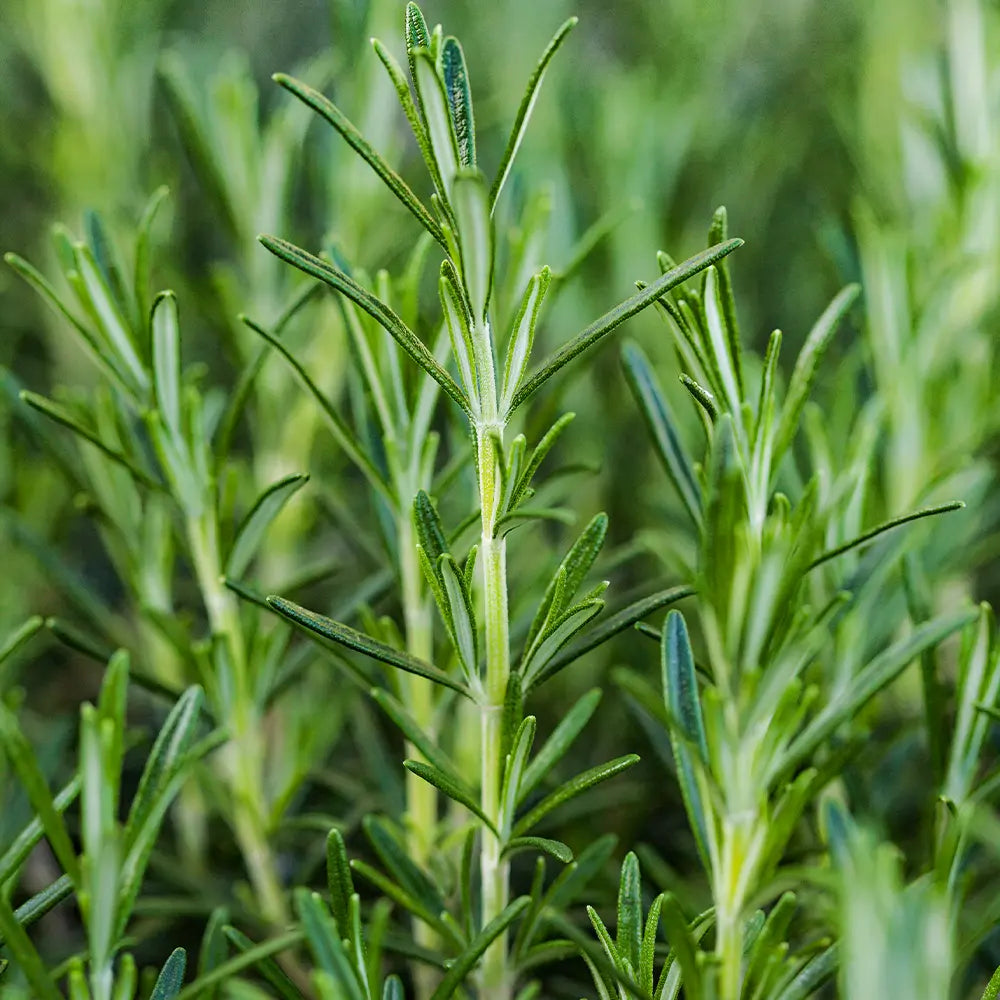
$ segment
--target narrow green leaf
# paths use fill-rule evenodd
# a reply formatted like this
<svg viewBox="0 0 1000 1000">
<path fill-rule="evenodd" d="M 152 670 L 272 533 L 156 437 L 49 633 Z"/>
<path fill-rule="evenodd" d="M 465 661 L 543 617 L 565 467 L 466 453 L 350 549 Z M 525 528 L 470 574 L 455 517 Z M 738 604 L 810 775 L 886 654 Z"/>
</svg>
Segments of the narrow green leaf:
<svg viewBox="0 0 1000 1000">
<path fill-rule="evenodd" d="M 695 255 L 677 267 L 663 275 L 640 292 L 619 304 L 588 326 L 555 354 L 515 393 L 510 405 L 510 413 L 514 411 L 547 381 L 578 355 L 589 349 L 627 320 L 653 303 L 670 290 L 743 245 L 743 240 L 733 239 Z"/>
<path fill-rule="evenodd" d="M 552 658 L 547 666 L 535 678 L 531 686 L 537 686 L 590 651 L 659 610 L 694 594 L 695 590 L 691 587 L 681 586 L 657 592 L 639 600 L 605 619 L 586 632 L 566 650 Z"/>
<path fill-rule="evenodd" d="M 525 666 L 534 652 L 533 647 L 545 629 L 549 628 L 554 620 L 560 617 L 574 597 L 601 550 L 607 533 L 608 519 L 606 514 L 602 512 L 594 516 L 575 541 L 550 580 L 528 632 L 525 643 L 526 647 Z"/>
<path fill-rule="evenodd" d="M 90 305 L 108 345 L 116 354 L 140 395 L 149 388 L 149 378 L 137 353 L 125 321 L 100 273 L 91 251 L 84 244 L 77 244 L 74 248 L 78 273 Z"/>
<path fill-rule="evenodd" d="M 365 1000 L 364 994 L 358 981 L 357 974 L 348 956 L 341 939 L 347 935 L 347 929 L 339 927 L 329 914 L 318 894 L 299 888 L 295 894 L 296 906 L 306 937 L 319 969 L 331 976 L 341 989 L 346 1000 Z"/>
<path fill-rule="evenodd" d="M 392 55 L 379 40 L 372 38 L 372 46 L 387 72 L 391 80 L 429 172 L 436 183 L 437 167 L 421 117 L 403 70 Z"/>
<path fill-rule="evenodd" d="M 480 172 L 463 169 L 454 178 L 452 204 L 457 224 L 462 256 L 462 271 L 475 325 L 474 336 L 486 337 L 482 327 L 486 320 L 486 313 L 493 282 L 494 252 L 494 236 L 485 179 Z"/>
<path fill-rule="evenodd" d="M 643 938 L 641 883 L 638 859 L 634 852 L 629 852 L 626 856 L 621 869 L 617 913 L 616 946 L 618 953 L 628 962 L 633 974 L 637 974 L 640 968 Z"/>
<path fill-rule="evenodd" d="M 149 1000 L 175 1000 L 181 992 L 186 966 L 186 952 L 184 948 L 176 948 L 166 960 L 158 976 L 152 992 Z"/>
<path fill-rule="evenodd" d="M 479 398 L 478 375 L 475 352 L 467 319 L 467 314 L 452 263 L 447 259 L 442 265 L 442 273 L 439 284 L 439 295 L 452 347 L 452 352 L 466 395 L 476 411 Z"/>
<path fill-rule="evenodd" d="M 707 766 L 708 754 L 693 657 L 684 619 L 680 612 L 672 611 L 667 615 L 662 634 L 661 659 L 663 691 L 666 707 L 681 729 L 680 733 L 671 730 L 671 741 L 677 766 L 679 783 L 692 827 L 703 859 L 707 865 L 709 856 L 708 828 L 698 778 L 698 768 Z M 701 760 L 696 762 L 691 747 L 696 747 Z"/>
<path fill-rule="evenodd" d="M 965 508 L 965 504 L 961 501 L 952 501 L 936 506 L 922 509 L 891 519 L 824 553 L 812 561 L 809 565 L 810 570 L 851 550 L 863 545 L 885 532 L 905 524 L 920 519 Z"/>
<path fill-rule="evenodd" d="M 466 413 L 471 415 L 470 404 L 452 377 L 441 365 L 426 346 L 389 307 L 373 296 L 340 270 L 286 241 L 262 234 L 258 240 L 272 253 L 311 276 L 320 280 L 344 295 L 376 320 L 397 342 L 413 361 L 423 368 Z"/>
<path fill-rule="evenodd" d="M 799 354 L 790 379 L 775 434 L 773 454 L 775 463 L 779 461 L 792 442 L 799 426 L 803 408 L 808 399 L 820 363 L 835 330 L 860 293 L 860 285 L 850 284 L 840 291 L 816 322 L 809 334 Z"/>
<path fill-rule="evenodd" d="M 302 929 L 295 929 L 263 942 L 220 965 L 204 976 L 200 976 L 177 994 L 173 1000 L 197 1000 L 205 990 L 219 983 L 228 982 L 245 970 L 255 968 L 262 959 L 288 950 L 297 946 L 303 941 L 305 936 Z"/>
<path fill-rule="evenodd" d="M 468 682 L 472 685 L 478 677 L 479 650 L 478 645 L 478 634 L 471 594 L 466 586 L 464 576 L 451 555 L 446 553 L 439 558 L 438 566 L 440 576 L 448 602 L 451 615 L 451 626 L 456 649 L 462 662 Z"/>
<path fill-rule="evenodd" d="M 656 948 L 663 897 L 662 892 L 654 900 L 648 912 L 641 943 L 640 963 L 637 971 L 639 984 L 650 996 L 654 996 L 654 988 Z"/>
<path fill-rule="evenodd" d="M 225 565 L 225 575 L 236 578 L 243 575 L 254 557 L 268 528 L 289 500 L 309 479 L 309 475 L 291 474 L 274 483 L 262 492 L 239 526 L 229 555 Z"/>
<path fill-rule="evenodd" d="M 641 412 L 660 459 L 695 527 L 701 526 L 701 493 L 692 466 L 680 437 L 676 421 L 645 355 L 635 343 L 627 342 L 622 349 L 622 364 L 627 380 Z"/>
<path fill-rule="evenodd" d="M 340 927 L 347 927 L 350 904 L 350 900 L 354 893 L 354 887 L 343 837 L 338 829 L 332 828 L 327 838 L 326 847 L 326 860 L 327 882 L 334 919 Z"/>
<path fill-rule="evenodd" d="M 373 688 L 370 693 L 373 699 L 383 710 L 410 743 L 412 743 L 425 759 L 456 782 L 461 784 L 462 780 L 455 765 L 448 756 L 419 725 L 411 714 L 388 692 L 380 688 Z"/>
<path fill-rule="evenodd" d="M 597 784 L 632 766 L 639 761 L 638 755 L 629 754 L 594 767 L 578 775 L 558 788 L 539 803 L 517 823 L 512 831 L 512 836 L 519 837 L 523 835 L 550 812 L 567 801 Z"/>
<path fill-rule="evenodd" d="M 446 908 L 440 891 L 429 876 L 406 852 L 385 821 L 376 816 L 367 816 L 363 821 L 364 831 L 381 861 L 406 892 L 413 897 L 434 922 L 443 923 L 442 916 Z M 461 940 L 451 930 L 445 936 L 455 940 Z M 351 865 L 356 870 L 362 870 L 356 862 Z"/>
<path fill-rule="evenodd" d="M 283 1000 L 302 1000 L 302 994 L 292 981 L 273 958 L 269 956 L 259 958 L 256 964 L 256 970 L 261 976 Z M 254 943 L 251 939 L 234 927 L 228 926 L 224 928 L 225 936 L 241 954 L 254 948 Z"/>
<path fill-rule="evenodd" d="M 48 913 L 61 902 L 73 895 L 75 888 L 68 875 L 62 875 L 43 890 L 33 895 L 16 909 L 14 916 L 22 928 L 27 928 L 36 922 Z M 0 932 L 0 945 L 4 942 L 3 936 Z"/>
<path fill-rule="evenodd" d="M 542 837 L 528 836 L 515 838 L 508 841 L 504 847 L 501 856 L 507 858 L 526 850 L 535 850 L 547 854 L 566 865 L 573 861 L 573 853 L 567 845 L 560 841 Z"/>
<path fill-rule="evenodd" d="M 508 340 L 501 388 L 500 413 L 507 413 L 514 394 L 518 389 L 530 359 L 536 328 L 541 307 L 551 283 L 552 273 L 546 265 L 529 280 L 514 318 Z"/>
<path fill-rule="evenodd" d="M 411 76 L 415 79 L 416 73 L 413 58 L 414 51 L 418 49 L 429 49 L 431 42 L 425 19 L 419 6 L 411 0 L 405 7 L 405 23 L 404 27 L 407 51 L 410 63 Z"/>
<path fill-rule="evenodd" d="M 295 373 L 302 385 L 318 404 L 337 442 L 378 493 L 390 503 L 396 502 L 392 489 L 370 459 L 357 445 L 354 433 L 308 374 L 303 366 L 279 339 L 247 317 L 241 316 L 241 321 L 274 348 L 285 360 Z"/>
<path fill-rule="evenodd" d="M 456 802 L 464 806 L 480 819 L 494 834 L 499 835 L 495 825 L 485 813 L 473 795 L 465 784 L 454 781 L 449 775 L 430 764 L 414 760 L 404 760 L 404 767 L 438 789 L 444 794 Z"/>
<path fill-rule="evenodd" d="M 846 691 L 824 708 L 792 742 L 775 768 L 771 779 L 797 766 L 804 760 L 809 759 L 819 745 L 845 721 L 854 718 L 869 700 L 892 681 L 926 649 L 937 644 L 975 619 L 976 610 L 964 611 L 940 616 L 923 625 L 879 654 L 854 677 Z"/>
<path fill-rule="evenodd" d="M 523 138 L 547 68 L 549 64 L 570 31 L 576 24 L 579 18 L 571 17 L 561 25 L 543 52 L 530 77 L 523 96 L 490 193 L 490 208 L 492 212 L 499 197 Z"/>
<path fill-rule="evenodd" d="M 12 877 L 24 862 L 46 832 L 41 821 L 36 815 L 31 820 L 12 841 L 10 845 L 0 858 L 0 887 Z M 77 798 L 80 788 L 80 776 L 75 776 L 53 797 L 53 804 L 57 812 L 61 814 Z"/>
<path fill-rule="evenodd" d="M 15 654 L 19 649 L 44 627 L 45 621 L 42 617 L 35 615 L 16 628 L 0 642 L 0 664 L 2 664 Z"/>
<path fill-rule="evenodd" d="M 22 731 L 15 716 L 6 705 L 0 702 L 0 744 L 11 766 L 17 775 L 40 822 L 51 847 L 62 869 L 72 880 L 75 886 L 80 887 L 80 870 L 78 860 L 64 820 L 51 793 L 34 751 Z"/>
<path fill-rule="evenodd" d="M 134 391 L 134 386 L 119 360 L 104 348 L 84 323 L 70 311 L 50 282 L 30 263 L 15 253 L 5 253 L 4 259 L 25 281 L 35 289 L 55 312 L 71 324 L 84 348 L 94 362 L 112 378 L 126 393 L 131 395 Z"/>
<path fill-rule="evenodd" d="M 5 897 L 0 893 L 0 932 L 10 955 L 16 962 L 31 988 L 39 1000 L 63 1000 L 62 995 L 48 974 L 44 963 L 17 919 Z"/>
<path fill-rule="evenodd" d="M 430 1000 L 449 1000 L 471 971 L 492 942 L 507 930 L 510 926 L 524 911 L 531 901 L 528 897 L 522 896 L 509 904 L 499 915 L 489 922 L 467 948 L 451 965 L 432 995 Z"/>
<path fill-rule="evenodd" d="M 603 695 L 599 688 L 593 688 L 579 699 L 561 720 L 523 773 L 518 790 L 518 801 L 521 802 L 552 770 L 587 725 Z"/>
<path fill-rule="evenodd" d="M 182 440 L 180 342 L 177 300 L 172 292 L 164 291 L 157 296 L 152 307 L 151 330 L 151 353 L 153 364 L 153 385 L 156 402 L 165 425 L 177 441 Z"/>
<path fill-rule="evenodd" d="M 433 237 L 440 245 L 445 246 L 443 235 L 438 223 L 405 182 L 372 147 L 352 122 L 325 96 L 301 81 L 282 73 L 272 75 L 272 79 L 316 112 L 330 124 L 371 168 L 395 196 Z"/>
<path fill-rule="evenodd" d="M 696 940 L 676 898 L 670 893 L 664 893 L 661 915 L 666 937 L 672 949 L 676 961 L 681 969 L 684 986 L 685 996 L 691 1000 L 700 1000 L 703 995 L 703 979 L 700 964 L 697 959 L 698 951 Z"/>
<path fill-rule="evenodd" d="M 451 203 L 454 179 L 459 170 L 460 161 L 457 137 L 453 125 L 444 84 L 438 72 L 435 60 L 428 49 L 416 49 L 410 51 L 411 64 L 414 70 L 414 82 L 418 97 L 418 105 L 422 112 L 426 130 L 437 168 L 436 184 L 440 178 L 439 194 L 447 204 Z"/>
<path fill-rule="evenodd" d="M 571 608 L 545 627 L 538 637 L 534 646 L 526 654 L 520 668 L 523 675 L 523 684 L 528 688 L 534 686 L 538 678 L 554 655 L 603 610 L 604 602 L 599 599 L 588 599 Z"/>
<path fill-rule="evenodd" d="M 476 147 L 475 122 L 466 61 L 461 45 L 456 38 L 449 36 L 444 41 L 441 55 L 443 78 L 458 148 L 458 158 L 461 166 L 476 168 Z"/>
<path fill-rule="evenodd" d="M 394 648 L 348 626 L 310 611 L 292 602 L 276 596 L 268 596 L 266 600 L 269 607 L 305 631 L 366 655 L 388 665 L 426 678 L 471 698 L 467 687 L 432 665 L 408 653 Z"/>
<path fill-rule="evenodd" d="M 110 459 L 125 468 L 139 483 L 153 490 L 163 490 L 162 485 L 153 479 L 121 452 L 104 442 L 95 431 L 85 426 L 69 409 L 55 402 L 28 390 L 22 390 L 19 395 L 23 402 L 58 423 L 69 429 L 97 448 Z"/>
</svg>

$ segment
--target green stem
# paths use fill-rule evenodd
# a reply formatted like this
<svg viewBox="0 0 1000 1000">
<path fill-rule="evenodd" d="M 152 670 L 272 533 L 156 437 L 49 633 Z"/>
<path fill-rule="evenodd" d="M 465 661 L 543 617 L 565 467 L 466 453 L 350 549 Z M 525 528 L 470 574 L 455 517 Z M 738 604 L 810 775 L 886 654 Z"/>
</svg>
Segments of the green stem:
<svg viewBox="0 0 1000 1000">
<path fill-rule="evenodd" d="M 234 801 L 234 830 L 262 916 L 274 926 L 285 926 L 290 917 L 268 836 L 268 816 L 264 790 L 264 744 L 261 738 L 261 719 L 249 680 L 246 649 L 235 596 L 223 584 L 217 525 L 213 510 L 189 519 L 188 533 L 193 561 L 212 632 L 224 640 L 230 673 L 229 694 L 232 702 L 225 708 L 232 737 L 229 775 Z"/>
<path fill-rule="evenodd" d="M 482 510 L 482 533 L 479 557 L 482 562 L 485 617 L 486 671 L 481 707 L 481 808 L 499 829 L 500 823 L 502 716 L 510 670 L 510 642 L 505 539 L 494 537 L 499 501 L 496 478 L 497 456 L 491 426 L 477 428 L 480 495 Z M 480 863 L 482 903 L 481 919 L 483 927 L 503 911 L 509 900 L 509 863 L 501 860 L 502 843 L 497 835 L 484 827 Z M 481 993 L 493 1000 L 510 1000 L 513 985 L 508 968 L 508 940 L 505 932 L 495 940 L 484 955 L 481 971 Z"/>
</svg>

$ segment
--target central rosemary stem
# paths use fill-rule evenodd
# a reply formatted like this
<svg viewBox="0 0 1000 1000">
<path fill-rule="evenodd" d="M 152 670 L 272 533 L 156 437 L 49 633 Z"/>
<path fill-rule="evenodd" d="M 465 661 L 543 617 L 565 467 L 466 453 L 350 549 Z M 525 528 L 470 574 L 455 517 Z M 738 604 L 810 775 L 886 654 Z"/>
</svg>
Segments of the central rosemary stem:
<svg viewBox="0 0 1000 1000">
<path fill-rule="evenodd" d="M 505 539 L 494 536 L 499 500 L 496 475 L 497 457 L 493 427 L 478 427 L 477 446 L 482 517 L 481 559 L 485 616 L 486 669 L 481 712 L 481 806 L 485 814 L 496 826 L 500 825 L 502 718 L 510 669 L 509 622 Z M 500 860 L 502 845 L 496 834 L 483 827 L 481 859 L 482 922 L 484 926 L 501 914 L 508 902 L 509 863 Z M 505 932 L 492 943 L 484 956 L 481 971 L 482 995 L 495 1000 L 509 1000 L 513 985 L 508 976 L 507 937 Z"/>
</svg>

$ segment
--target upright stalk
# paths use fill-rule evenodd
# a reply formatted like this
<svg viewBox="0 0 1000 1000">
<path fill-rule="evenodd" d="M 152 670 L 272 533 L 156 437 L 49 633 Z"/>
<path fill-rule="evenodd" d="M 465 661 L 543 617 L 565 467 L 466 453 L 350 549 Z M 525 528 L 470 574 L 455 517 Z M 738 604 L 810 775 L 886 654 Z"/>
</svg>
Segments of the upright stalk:
<svg viewBox="0 0 1000 1000">
<path fill-rule="evenodd" d="M 481 511 L 481 538 L 479 556 L 481 561 L 485 632 L 485 674 L 480 712 L 481 724 L 481 806 L 485 815 L 500 829 L 502 766 L 501 756 L 503 711 L 510 672 L 510 644 L 506 557 L 506 540 L 496 532 L 501 497 L 496 475 L 500 457 L 497 446 L 503 444 L 504 424 L 498 415 L 495 370 L 489 323 L 478 324 L 473 337 L 480 392 L 480 416 L 476 424 L 477 466 Z M 503 912 L 509 900 L 509 863 L 501 860 L 501 841 L 496 834 L 484 827 L 480 863 L 481 885 L 481 922 L 484 927 Z M 494 1000 L 509 1000 L 513 985 L 508 974 L 506 931 L 496 938 L 484 955 L 481 971 L 482 993 Z"/>
<path fill-rule="evenodd" d="M 264 789 L 264 761 L 259 729 L 259 714 L 252 695 L 245 644 L 235 597 L 222 583 L 222 567 L 214 509 L 208 506 L 201 514 L 188 518 L 188 536 L 196 573 L 212 632 L 224 640 L 229 661 L 231 712 L 228 722 L 232 735 L 232 747 L 230 779 L 234 803 L 234 828 L 250 881 L 264 918 L 275 926 L 284 926 L 290 919 L 276 864 L 268 839 L 268 820 Z"/>
<path fill-rule="evenodd" d="M 483 698 L 481 708 L 481 806 L 486 816 L 499 828 L 500 824 L 502 717 L 510 670 L 509 621 L 505 539 L 494 536 L 497 501 L 495 474 L 496 465 L 495 426 L 477 428 L 480 497 L 482 505 L 482 532 L 480 553 L 485 611 L 486 666 Z M 503 911 L 509 900 L 509 863 L 501 860 L 501 842 L 493 832 L 484 827 L 481 860 L 482 924 L 486 925 Z M 512 988 L 507 969 L 507 937 L 505 932 L 494 941 L 484 956 L 481 974 L 483 994 L 497 1000 L 508 1000 Z"/>
</svg>

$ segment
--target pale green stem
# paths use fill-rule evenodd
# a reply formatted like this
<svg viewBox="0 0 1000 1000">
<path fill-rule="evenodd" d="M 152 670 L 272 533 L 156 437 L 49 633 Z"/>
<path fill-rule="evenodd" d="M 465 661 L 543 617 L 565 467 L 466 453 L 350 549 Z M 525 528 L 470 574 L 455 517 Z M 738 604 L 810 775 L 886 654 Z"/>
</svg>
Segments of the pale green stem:
<svg viewBox="0 0 1000 1000">
<path fill-rule="evenodd" d="M 276 926 L 287 925 L 289 914 L 277 870 L 277 864 L 268 840 L 268 818 L 264 790 L 264 746 L 261 736 L 261 719 L 249 682 L 246 649 L 235 596 L 223 585 L 217 526 L 213 510 L 189 519 L 188 532 L 195 569 L 213 634 L 220 636 L 226 644 L 232 681 L 229 694 L 232 700 L 228 722 L 232 740 L 230 779 L 233 793 L 235 832 L 251 883 L 265 919 Z"/>
<path fill-rule="evenodd" d="M 477 427 L 480 495 L 482 507 L 482 535 L 479 556 L 482 566 L 485 613 L 486 672 L 481 708 L 481 808 L 496 826 L 500 826 L 502 715 L 510 670 L 510 643 L 505 540 L 494 536 L 498 504 L 495 444 L 489 432 L 496 428 L 486 427 Z M 484 827 L 480 863 L 482 903 L 481 919 L 484 926 L 499 915 L 507 905 L 509 896 L 509 863 L 500 859 L 502 843 L 496 835 Z M 481 994 L 494 1000 L 510 1000 L 513 984 L 508 972 L 507 937 L 505 932 L 495 940 L 484 955 L 481 971 Z"/>
</svg>

